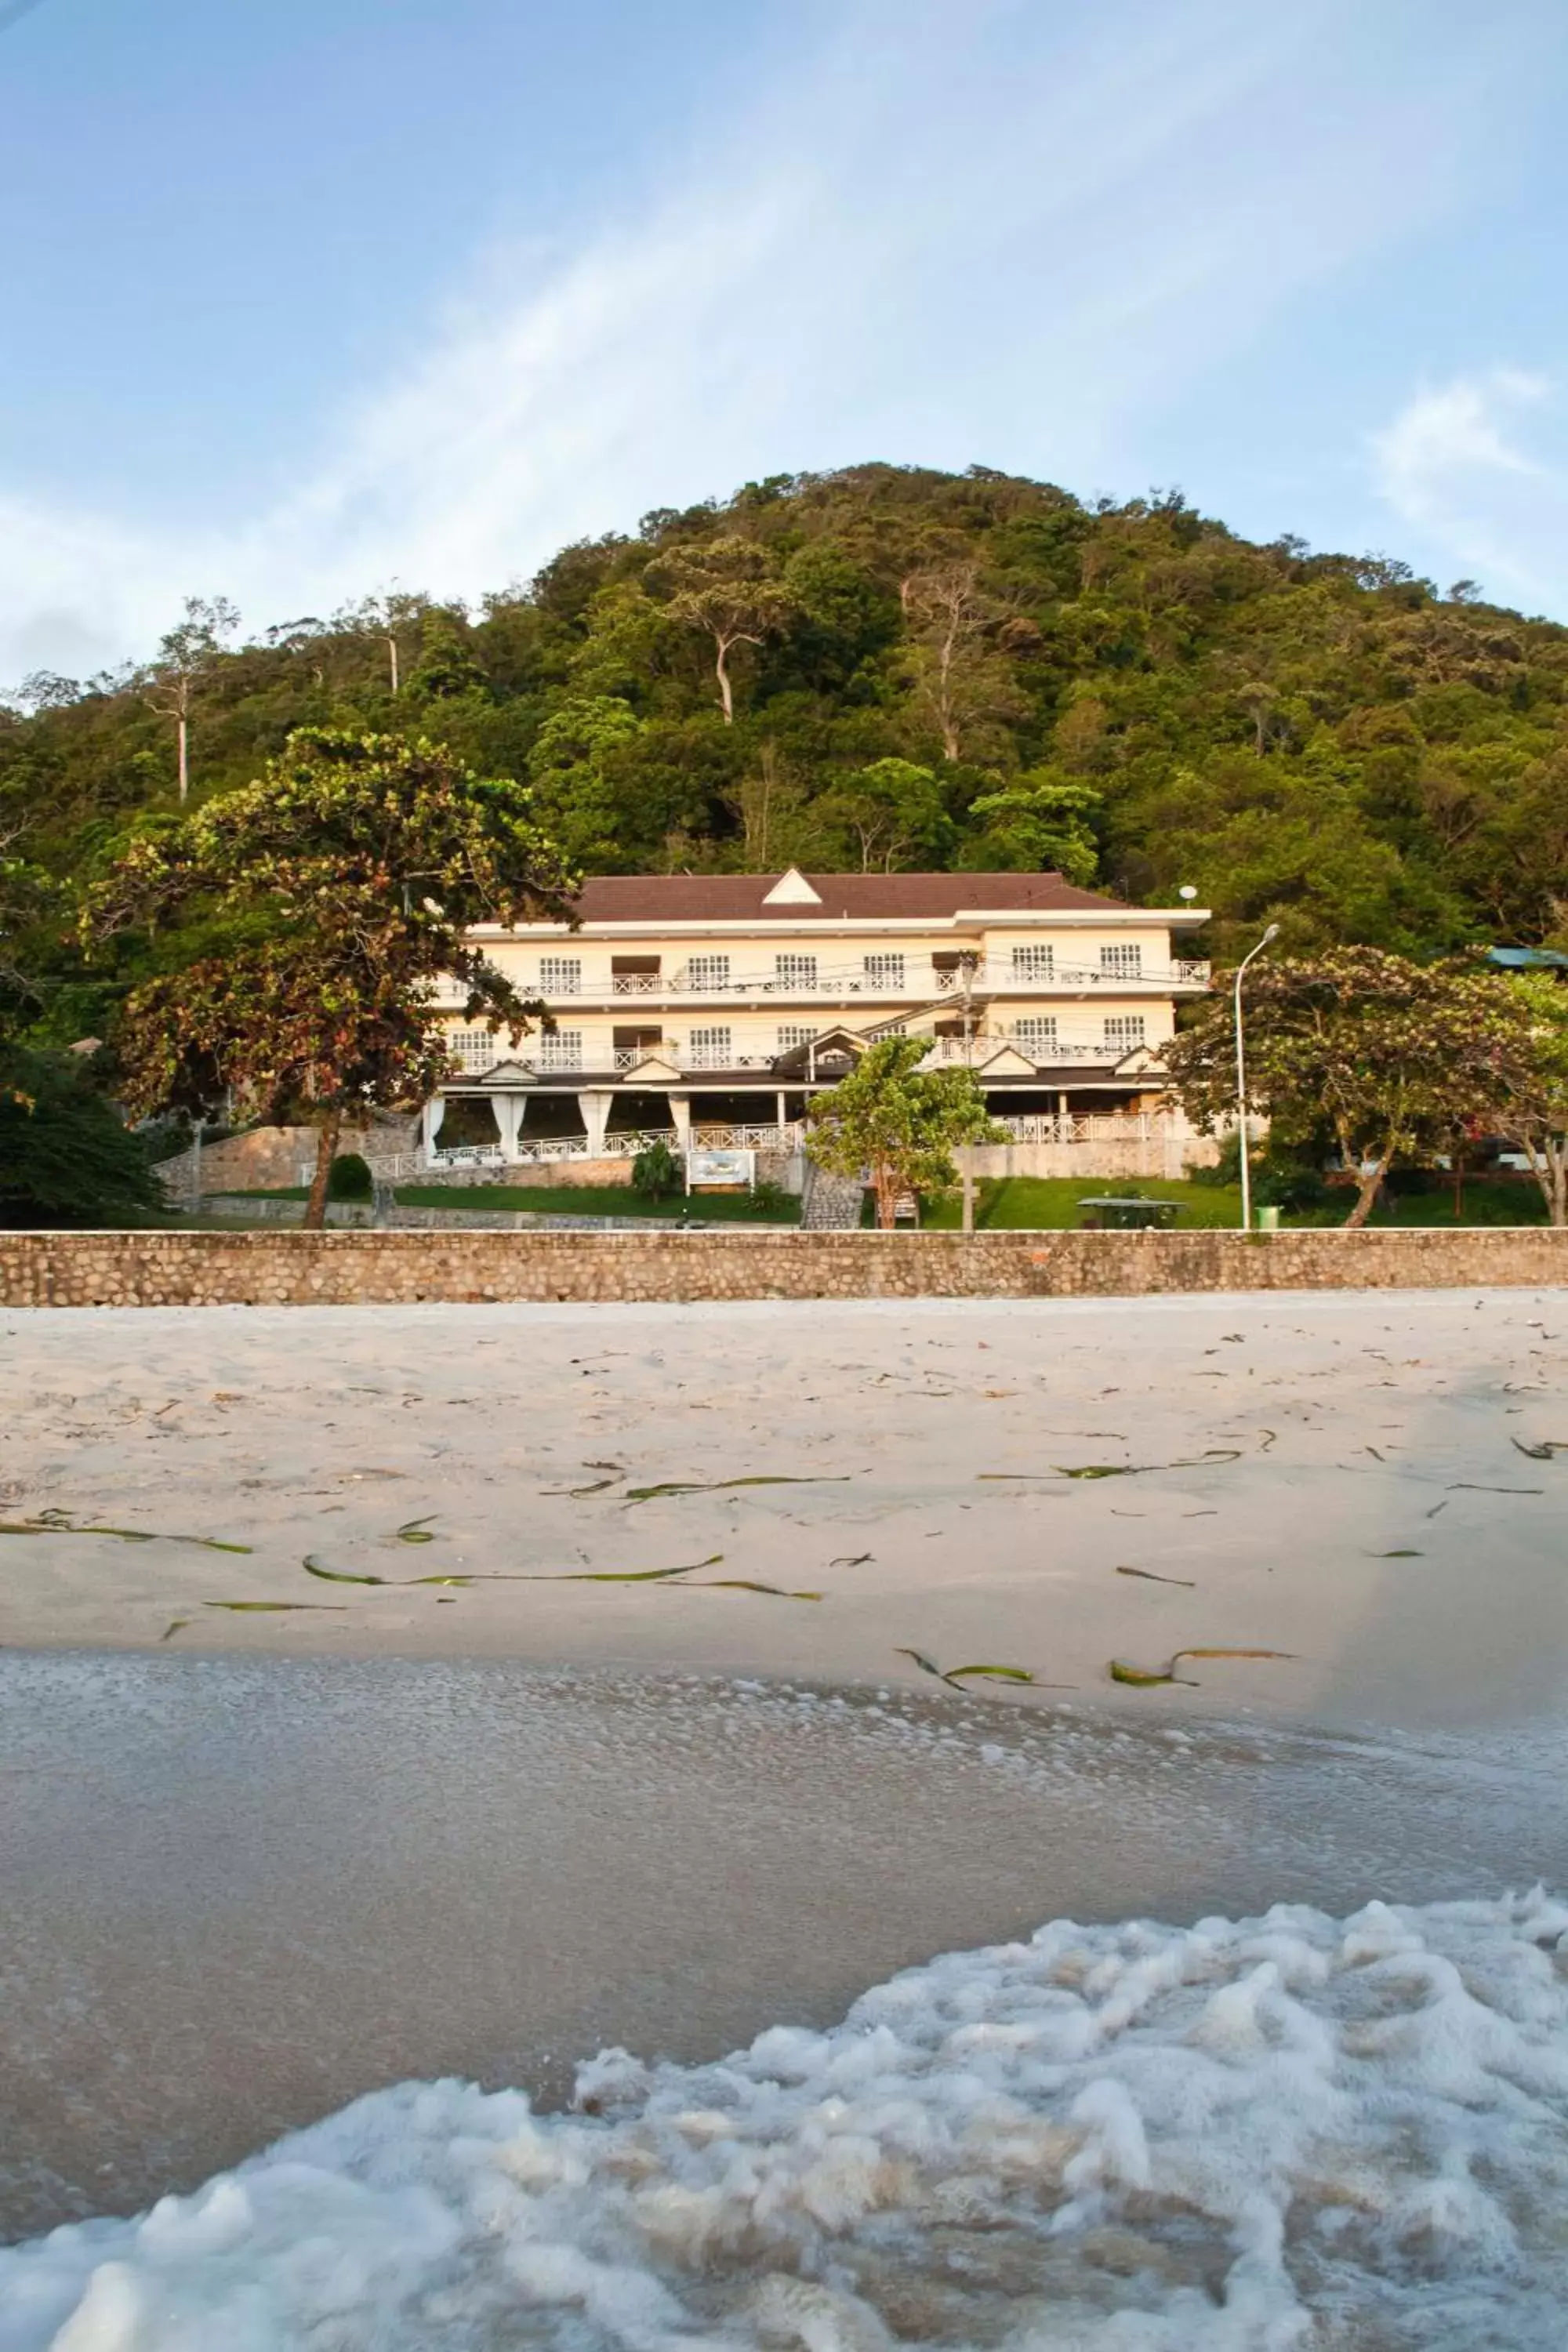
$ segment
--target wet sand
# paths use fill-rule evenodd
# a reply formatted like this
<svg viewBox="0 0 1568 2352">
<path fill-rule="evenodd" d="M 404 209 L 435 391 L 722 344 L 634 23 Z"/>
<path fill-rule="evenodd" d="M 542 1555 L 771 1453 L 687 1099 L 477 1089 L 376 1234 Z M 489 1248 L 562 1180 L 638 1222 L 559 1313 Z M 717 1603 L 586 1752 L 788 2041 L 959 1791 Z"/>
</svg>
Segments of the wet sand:
<svg viewBox="0 0 1568 2352">
<path fill-rule="evenodd" d="M 1568 1879 L 1561 1738 L 1398 1742 L 1021 1712 L 965 1701 L 703 1679 L 552 1673 L 504 1663 L 14 1655 L 0 1660 L 0 2235 L 26 2235 L 80 2213 L 132 2211 L 168 2188 L 188 2189 L 292 2126 L 391 2082 L 453 2074 L 560 2100 L 578 2063 L 606 2044 L 688 2061 L 720 2055 L 774 2021 L 827 2024 L 868 1985 L 935 1953 L 1026 1933 L 1047 1918 L 1239 1915 L 1293 1899 L 1348 1911 L 1372 1897 L 1418 1902 Z"/>
<path fill-rule="evenodd" d="M 1507 1294 L 985 1306 L 9 1314 L 2 1319 L 4 1515 L 161 1531 L 151 1543 L 83 1531 L 0 1538 L 0 2228 L 14 2235 L 192 2185 L 285 2129 L 395 2079 L 455 2072 L 559 2098 L 575 2063 L 606 2042 L 679 2058 L 710 2057 L 778 2019 L 826 2021 L 890 1969 L 1068 1913 L 1089 1920 L 1478 1895 L 1568 1873 L 1562 1808 L 1565 1456 L 1521 1453 L 1562 1438 L 1568 1308 L 1557 1295 Z M 708 1575 L 823 1592 L 817 1602 L 735 1590 L 570 1582 L 331 1588 L 301 1566 L 393 1577 L 641 1570 L 721 1554 Z M 1276 1647 L 1292 1659 L 1186 1665 L 1196 1686 L 1118 1687 L 1105 1664 L 1205 1645 Z M 1039 1686 L 948 1691 L 900 1653 L 1032 1669 Z M 807 1475 L 822 1481 L 629 1499 L 637 1486 Z M 298 1613 L 227 1613 L 205 1603 L 252 1597 L 333 1604 Z M 204 1550 L 178 1535 L 254 1545 L 247 1554 Z"/>
</svg>

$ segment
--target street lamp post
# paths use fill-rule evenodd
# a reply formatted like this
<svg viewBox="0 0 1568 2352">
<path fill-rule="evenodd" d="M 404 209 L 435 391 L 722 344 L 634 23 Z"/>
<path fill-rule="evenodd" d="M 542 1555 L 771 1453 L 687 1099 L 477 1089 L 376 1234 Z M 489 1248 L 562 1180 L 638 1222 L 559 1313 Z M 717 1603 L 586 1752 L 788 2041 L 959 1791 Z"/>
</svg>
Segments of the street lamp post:
<svg viewBox="0 0 1568 2352">
<path fill-rule="evenodd" d="M 1234 990 L 1234 1009 L 1241 1201 L 1241 1230 L 1249 1232 L 1251 1222 L 1250 1183 L 1244 1037 L 1242 1010 L 1242 982 L 1247 971 L 1252 961 L 1278 937 L 1279 924 L 1271 924 L 1237 968 Z"/>
</svg>

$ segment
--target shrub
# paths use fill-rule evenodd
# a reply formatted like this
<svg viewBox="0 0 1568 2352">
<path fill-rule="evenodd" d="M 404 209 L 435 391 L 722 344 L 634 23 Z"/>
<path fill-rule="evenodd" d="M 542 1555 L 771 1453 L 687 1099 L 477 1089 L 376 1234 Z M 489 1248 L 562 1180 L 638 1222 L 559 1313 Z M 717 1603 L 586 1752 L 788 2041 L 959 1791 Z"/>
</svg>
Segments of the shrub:
<svg viewBox="0 0 1568 2352">
<path fill-rule="evenodd" d="M 774 1181 L 763 1179 L 753 1183 L 751 1192 L 752 1205 L 765 1215 L 779 1216 L 787 1211 L 792 1197 L 783 1186 Z"/>
<path fill-rule="evenodd" d="M 76 1064 L 66 1057 L 12 1049 L 0 1054 L 0 1225 L 137 1224 L 166 1205 L 161 1182 L 152 1169 L 141 1138 L 128 1131 L 109 1102 L 94 1090 Z"/>
<path fill-rule="evenodd" d="M 645 1198 L 657 1202 L 684 1189 L 685 1179 L 682 1165 L 666 1141 L 659 1137 L 635 1157 L 631 1174 L 631 1187 Z"/>
<path fill-rule="evenodd" d="M 367 1161 L 358 1153 L 350 1152 L 339 1155 L 333 1160 L 329 1176 L 328 1197 L 334 1202 L 364 1202 L 374 1197 L 374 1177 Z"/>
</svg>

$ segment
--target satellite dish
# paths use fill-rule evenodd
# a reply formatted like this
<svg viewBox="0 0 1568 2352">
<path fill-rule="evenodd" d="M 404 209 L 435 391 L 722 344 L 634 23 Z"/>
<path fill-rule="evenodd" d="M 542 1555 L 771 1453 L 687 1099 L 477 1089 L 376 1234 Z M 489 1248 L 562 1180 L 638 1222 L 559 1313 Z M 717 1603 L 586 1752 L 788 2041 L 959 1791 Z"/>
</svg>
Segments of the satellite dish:
<svg viewBox="0 0 1568 2352">
<path fill-rule="evenodd" d="M 1190 904 L 1194 901 L 1198 894 L 1194 886 L 1180 886 L 1177 896 L 1184 901 Z"/>
</svg>

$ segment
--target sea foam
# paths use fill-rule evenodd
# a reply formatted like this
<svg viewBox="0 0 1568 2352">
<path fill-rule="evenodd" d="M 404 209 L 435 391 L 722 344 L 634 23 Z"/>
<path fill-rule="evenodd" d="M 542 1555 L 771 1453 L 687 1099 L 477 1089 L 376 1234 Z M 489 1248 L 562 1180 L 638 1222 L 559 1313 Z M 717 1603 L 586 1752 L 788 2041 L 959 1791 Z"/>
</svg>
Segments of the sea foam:
<svg viewBox="0 0 1568 2352">
<path fill-rule="evenodd" d="M 605 2051 L 580 2070 L 573 2114 L 537 2115 L 525 2096 L 446 2081 L 381 2091 L 138 2220 L 80 2222 L 0 2253 L 0 2352 L 694 2352 L 698 2346 L 883 2352 L 891 2343 L 1076 2352 L 1500 2352 L 1561 2342 L 1568 2263 L 1568 1907 L 1538 1891 L 1521 1898 L 1406 1908 L 1375 1903 L 1342 1922 L 1300 1906 L 1190 1927 L 1047 1925 L 1029 1941 L 947 1956 L 871 1990 L 830 2031 L 776 2026 L 723 2063 L 687 2068 Z"/>
</svg>

